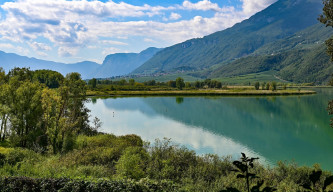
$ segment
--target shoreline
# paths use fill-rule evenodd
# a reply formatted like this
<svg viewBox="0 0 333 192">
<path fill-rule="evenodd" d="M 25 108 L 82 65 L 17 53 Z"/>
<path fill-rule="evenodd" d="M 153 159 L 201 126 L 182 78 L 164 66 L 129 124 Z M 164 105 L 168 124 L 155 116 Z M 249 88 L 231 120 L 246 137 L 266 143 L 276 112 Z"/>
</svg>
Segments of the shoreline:
<svg viewBox="0 0 333 192">
<path fill-rule="evenodd" d="M 158 91 L 87 91 L 86 96 L 280 96 L 303 95 L 307 95 L 316 94 L 316 91 L 308 90 L 300 90 L 302 91 L 294 90 L 279 90 L 275 91 L 267 90 L 239 90 L 232 89 L 228 90 L 180 90 Z"/>
</svg>

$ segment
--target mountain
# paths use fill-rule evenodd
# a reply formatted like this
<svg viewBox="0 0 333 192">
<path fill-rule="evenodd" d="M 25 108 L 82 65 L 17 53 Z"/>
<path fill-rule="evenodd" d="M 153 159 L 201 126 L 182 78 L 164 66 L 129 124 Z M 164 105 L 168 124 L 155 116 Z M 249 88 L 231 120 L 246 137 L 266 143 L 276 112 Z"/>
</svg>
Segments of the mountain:
<svg viewBox="0 0 333 192">
<path fill-rule="evenodd" d="M 326 46 L 324 43 L 326 39 L 333 35 L 333 30 L 330 28 L 326 28 L 323 24 L 318 23 L 293 35 L 266 45 L 257 50 L 250 56 L 239 59 L 227 65 L 221 66 L 217 68 L 208 75 L 209 78 L 215 78 L 228 77 L 274 70 L 279 78 L 289 81 L 300 83 L 307 82 L 312 82 L 316 84 L 321 84 L 328 81 L 333 71 L 333 65 L 329 57 L 326 53 Z"/>
<path fill-rule="evenodd" d="M 95 71 L 100 65 L 94 62 L 87 61 L 71 64 L 66 64 L 57 62 L 42 60 L 34 58 L 30 58 L 25 56 L 21 56 L 16 54 L 10 53 L 6 53 L 2 51 L 0 51 L 0 67 L 4 68 L 4 70 L 8 72 L 9 70 L 14 68 L 15 67 L 28 67 L 32 70 L 43 69 L 48 69 L 60 72 L 64 75 L 71 72 L 76 72 L 80 73 L 83 79 L 90 78 L 91 78 L 91 71 Z"/>
<path fill-rule="evenodd" d="M 121 53 L 111 54 L 107 56 L 106 57 L 103 63 L 93 74 L 94 77 L 99 78 L 105 78 L 113 76 L 119 76 L 128 74 L 140 66 L 152 57 L 159 51 L 163 49 L 151 47 L 139 53 Z"/>
<path fill-rule="evenodd" d="M 157 54 L 133 72 L 135 74 L 149 74 L 158 73 L 164 71 L 168 72 L 185 71 L 197 71 L 209 68 L 213 66 L 225 65 L 237 59 L 250 55 L 265 45 L 290 36 L 299 31 L 318 23 L 317 18 L 321 12 L 323 6 L 321 1 L 315 0 L 280 0 L 267 8 L 244 21 L 235 25 L 228 29 L 211 34 L 202 38 L 192 39 L 164 49 Z"/>
<path fill-rule="evenodd" d="M 94 62 L 86 61 L 70 64 L 68 64 L 57 62 L 42 60 L 34 58 L 30 58 L 25 56 L 21 56 L 13 53 L 6 53 L 0 50 L 0 67 L 4 68 L 4 70 L 8 72 L 11 69 L 15 67 L 28 67 L 32 70 L 44 69 L 48 69 L 60 72 L 64 75 L 71 72 L 79 72 L 83 79 L 96 78 L 102 78 L 114 76 L 125 75 L 131 72 L 152 57 L 156 53 L 163 49 L 155 48 L 151 47 L 139 53 L 123 53 L 111 54 L 106 57 L 102 65 L 98 64 Z"/>
</svg>

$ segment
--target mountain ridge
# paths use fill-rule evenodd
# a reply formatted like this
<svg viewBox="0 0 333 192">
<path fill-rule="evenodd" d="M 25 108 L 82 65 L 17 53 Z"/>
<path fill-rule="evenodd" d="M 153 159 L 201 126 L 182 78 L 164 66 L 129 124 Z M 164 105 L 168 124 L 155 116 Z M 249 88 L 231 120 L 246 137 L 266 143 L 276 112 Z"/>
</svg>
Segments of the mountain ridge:
<svg viewBox="0 0 333 192">
<path fill-rule="evenodd" d="M 306 0 L 299 0 L 295 1 L 289 0 L 280 0 L 248 19 L 236 24 L 232 27 L 201 38 L 191 39 L 181 43 L 168 47 L 161 51 L 133 72 L 133 74 L 152 74 L 162 72 L 175 72 L 178 67 L 187 67 L 192 70 L 201 70 L 209 68 L 215 65 L 221 65 L 229 63 L 236 59 L 244 57 L 251 54 L 264 45 L 289 36 L 316 23 L 319 15 L 323 6 L 321 2 Z"/>
</svg>

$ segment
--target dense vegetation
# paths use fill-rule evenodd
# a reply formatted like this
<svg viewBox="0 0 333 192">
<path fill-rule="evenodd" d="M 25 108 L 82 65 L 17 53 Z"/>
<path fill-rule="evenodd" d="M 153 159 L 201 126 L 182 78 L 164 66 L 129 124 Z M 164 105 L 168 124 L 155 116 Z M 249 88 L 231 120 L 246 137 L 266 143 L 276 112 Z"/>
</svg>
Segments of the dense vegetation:
<svg viewBox="0 0 333 192">
<path fill-rule="evenodd" d="M 46 70 L 31 71 L 25 68 L 15 68 L 6 74 L 0 67 L 0 119 L 1 123 L 0 138 L 3 142 L 8 138 L 12 146 L 22 147 L 42 151 L 50 150 L 54 153 L 70 150 L 75 136 L 81 133 L 90 134 L 93 132 L 88 120 L 88 109 L 84 106 L 86 90 L 86 86 L 79 73 L 71 73 L 64 77 L 57 72 Z"/>
<path fill-rule="evenodd" d="M 309 177 L 313 170 L 319 170 L 319 165 L 314 168 L 298 167 L 294 164 L 279 163 L 276 168 L 266 168 L 257 163 L 251 162 L 250 172 L 243 173 L 244 177 L 249 177 L 246 182 L 234 171 L 236 167 L 242 172 L 242 166 L 229 158 L 224 158 L 210 154 L 199 156 L 195 152 L 173 144 L 169 139 L 157 140 L 153 145 L 145 142 L 137 135 L 116 136 L 111 134 L 103 134 L 96 131 L 100 125 L 98 118 L 94 120 L 93 125 L 89 125 L 89 110 L 84 106 L 87 86 L 78 73 L 72 73 L 63 77 L 57 72 L 46 70 L 34 71 L 24 68 L 16 68 L 6 73 L 0 69 L 0 103 L 1 131 L 0 154 L 0 191 L 42 191 L 46 189 L 52 191 L 101 191 L 105 190 L 124 191 L 228 191 L 244 191 L 251 188 L 263 191 L 271 191 L 275 188 L 280 191 L 301 191 L 305 188 L 301 186 L 310 182 Z M 164 83 L 148 81 L 139 85 L 144 87 L 155 86 L 160 83 L 169 88 L 176 89 L 203 87 L 210 88 L 221 86 L 219 82 L 209 79 L 188 84 L 181 77 L 175 80 Z M 91 89 L 98 89 L 98 85 L 103 86 L 131 87 L 139 84 L 132 80 L 113 81 L 92 79 L 87 83 Z M 330 178 L 331 173 L 323 172 L 322 179 Z M 320 188 L 324 186 L 324 182 L 319 182 L 313 187 Z M 250 180 L 251 174 L 258 176 Z"/>
<path fill-rule="evenodd" d="M 109 191 L 114 185 L 123 191 L 136 191 L 135 187 L 147 191 L 219 191 L 233 188 L 242 191 L 247 191 L 247 185 L 245 180 L 236 178 L 239 173 L 235 172 L 235 164 L 228 158 L 223 158 L 213 155 L 198 156 L 194 152 L 182 147 L 172 144 L 169 139 L 158 140 L 152 145 L 143 142 L 140 137 L 133 135 L 119 136 L 99 134 L 95 136 L 87 136 L 81 135 L 76 138 L 73 150 L 60 154 L 42 154 L 28 149 L 7 147 L 0 147 L 0 173 L 1 177 L 0 182 L 3 186 L 29 188 L 28 184 L 33 182 L 37 189 L 47 186 L 51 188 L 62 187 L 70 191 L 79 191 L 78 188 L 94 191 L 92 188 L 102 189 L 110 186 Z M 273 187 L 280 191 L 307 191 L 301 186 L 310 182 L 309 177 L 313 170 L 320 170 L 318 166 L 314 168 L 300 167 L 293 163 L 287 164 L 280 162 L 276 168 L 265 168 L 254 161 L 254 166 L 248 168 L 250 174 L 255 174 L 258 178 L 250 179 L 249 185 L 252 189 L 259 182 L 264 181 L 261 187 L 261 191 L 266 187 Z M 323 171 L 322 180 L 314 186 L 319 189 L 324 186 L 323 180 L 330 177 L 331 173 Z M 0 191 L 6 190 L 0 187 Z"/>
</svg>

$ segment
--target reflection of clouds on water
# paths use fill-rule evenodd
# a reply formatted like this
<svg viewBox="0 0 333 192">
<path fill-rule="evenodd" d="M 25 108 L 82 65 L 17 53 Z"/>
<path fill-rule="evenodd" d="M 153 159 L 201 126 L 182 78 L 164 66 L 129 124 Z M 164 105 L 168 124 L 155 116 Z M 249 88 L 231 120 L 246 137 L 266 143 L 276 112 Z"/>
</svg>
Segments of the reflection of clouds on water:
<svg viewBox="0 0 333 192">
<path fill-rule="evenodd" d="M 88 107 L 94 115 L 101 119 L 103 123 L 102 129 L 99 131 L 110 133 L 117 135 L 136 134 L 142 137 L 143 139 L 153 143 L 156 138 L 162 139 L 163 137 L 170 138 L 174 142 L 187 147 L 187 148 L 195 150 L 199 154 L 209 154 L 207 153 L 217 154 L 221 156 L 228 156 L 230 155 L 234 158 L 239 158 L 242 151 L 251 157 L 260 157 L 260 162 L 265 162 L 264 158 L 242 145 L 230 139 L 220 135 L 216 135 L 210 132 L 198 127 L 189 126 L 162 116 L 154 114 L 153 116 L 149 116 L 145 113 L 138 110 L 119 110 L 114 108 L 106 107 L 100 99 L 94 104 L 88 104 Z"/>
</svg>

